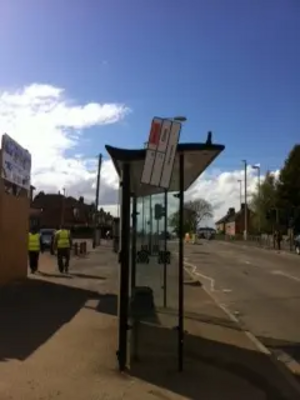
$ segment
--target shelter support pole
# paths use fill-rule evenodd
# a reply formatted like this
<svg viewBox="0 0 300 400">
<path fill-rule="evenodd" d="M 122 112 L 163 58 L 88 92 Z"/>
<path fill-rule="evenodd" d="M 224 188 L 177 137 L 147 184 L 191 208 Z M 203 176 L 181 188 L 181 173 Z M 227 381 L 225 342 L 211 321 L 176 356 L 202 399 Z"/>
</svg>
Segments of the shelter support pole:
<svg viewBox="0 0 300 400">
<path fill-rule="evenodd" d="M 133 195 L 132 198 L 132 228 L 131 241 L 132 239 L 131 246 L 131 291 L 135 288 L 136 284 L 136 252 L 137 246 L 136 248 L 137 232 L 136 234 L 137 226 L 137 214 L 138 216 L 137 209 L 137 199 L 135 195 Z"/>
<path fill-rule="evenodd" d="M 167 249 L 167 240 L 168 214 L 167 206 L 168 200 L 168 194 L 167 190 L 165 190 L 164 195 L 164 210 L 165 214 L 164 225 L 164 248 L 165 254 L 164 261 L 163 280 L 163 304 L 166 309 L 167 306 L 167 259 L 166 255 Z"/>
<path fill-rule="evenodd" d="M 99 154 L 98 163 L 97 181 L 96 184 L 95 203 L 94 225 L 93 228 L 93 248 L 97 247 L 96 246 L 97 225 L 98 223 L 97 219 L 98 215 L 99 198 L 100 186 L 101 169 L 102 165 L 102 154 Z M 101 228 L 100 231 L 99 244 L 101 244 Z"/>
<path fill-rule="evenodd" d="M 178 368 L 180 372 L 183 371 L 183 363 L 184 341 L 184 243 L 183 239 L 184 231 L 183 233 L 184 221 L 184 154 L 180 152 L 179 161 L 179 184 L 180 182 L 179 189 L 179 266 L 178 289 Z"/>
<path fill-rule="evenodd" d="M 124 371 L 126 369 L 127 359 L 127 345 L 128 323 L 129 288 L 130 268 L 130 236 L 128 233 L 130 230 L 130 164 L 126 163 L 123 165 L 122 188 L 121 221 L 121 235 L 120 265 L 120 282 L 119 305 L 119 347 L 117 353 L 120 371 Z"/>
<path fill-rule="evenodd" d="M 149 198 L 149 209 L 150 207 L 149 213 L 150 217 L 149 218 L 149 228 L 150 232 L 149 237 L 149 251 L 152 256 L 153 239 L 152 234 L 153 236 L 153 222 L 152 217 L 153 219 L 152 210 L 152 195 L 150 195 Z"/>
</svg>

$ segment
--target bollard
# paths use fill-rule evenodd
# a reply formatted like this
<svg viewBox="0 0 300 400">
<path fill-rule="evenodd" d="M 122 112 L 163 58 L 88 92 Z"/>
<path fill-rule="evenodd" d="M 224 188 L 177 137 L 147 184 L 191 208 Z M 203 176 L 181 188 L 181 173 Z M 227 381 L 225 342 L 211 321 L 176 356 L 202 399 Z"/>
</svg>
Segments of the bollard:
<svg viewBox="0 0 300 400">
<path fill-rule="evenodd" d="M 83 252 L 84 255 L 88 254 L 87 253 L 87 243 L 85 240 L 82 244 Z"/>
</svg>

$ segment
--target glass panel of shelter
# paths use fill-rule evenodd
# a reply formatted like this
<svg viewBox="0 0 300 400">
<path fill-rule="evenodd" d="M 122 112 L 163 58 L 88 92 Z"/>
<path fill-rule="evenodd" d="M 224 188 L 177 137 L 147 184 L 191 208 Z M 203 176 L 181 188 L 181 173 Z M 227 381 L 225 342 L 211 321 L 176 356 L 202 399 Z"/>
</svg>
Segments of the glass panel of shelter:
<svg viewBox="0 0 300 400">
<path fill-rule="evenodd" d="M 167 205 L 169 199 L 173 199 L 173 194 L 163 194 L 137 198 L 137 209 L 136 236 L 132 236 L 137 242 L 132 244 L 136 249 L 136 264 L 131 262 L 131 266 L 135 269 L 135 287 L 130 291 L 133 295 L 135 290 L 144 293 L 139 296 L 139 305 L 135 307 L 138 315 L 138 328 L 131 331 L 130 339 L 131 349 L 131 360 L 133 363 L 136 358 L 145 359 L 151 358 L 154 362 L 166 356 L 169 362 L 174 362 L 177 354 L 177 340 L 178 310 L 178 243 L 171 239 L 168 223 L 170 212 L 176 212 L 177 201 L 171 201 L 173 207 L 169 211 Z"/>
</svg>

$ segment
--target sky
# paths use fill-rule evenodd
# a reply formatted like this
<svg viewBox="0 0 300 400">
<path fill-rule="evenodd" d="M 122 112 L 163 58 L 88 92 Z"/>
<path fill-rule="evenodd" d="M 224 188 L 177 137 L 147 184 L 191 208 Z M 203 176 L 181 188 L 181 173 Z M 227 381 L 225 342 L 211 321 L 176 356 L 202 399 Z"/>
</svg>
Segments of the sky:
<svg viewBox="0 0 300 400">
<path fill-rule="evenodd" d="M 239 209 L 240 195 L 239 179 L 243 179 L 242 158 L 250 164 L 260 164 L 262 173 L 279 170 L 292 146 L 300 140 L 300 0 L 151 0 L 75 0 L 0 0 L 0 135 L 7 133 L 31 152 L 33 161 L 32 180 L 38 191 L 55 192 L 66 188 L 66 195 L 83 196 L 89 202 L 94 200 L 97 163 L 97 155 L 101 152 L 104 157 L 101 174 L 100 206 L 116 214 L 118 198 L 118 179 L 104 146 L 108 144 L 119 147 L 140 148 L 147 139 L 151 120 L 154 116 L 169 117 L 180 115 L 186 116 L 181 135 L 181 142 L 205 141 L 208 130 L 212 131 L 214 142 L 226 145 L 225 151 L 197 181 L 187 196 L 204 198 L 213 204 L 215 219 L 222 217 L 230 206 Z M 248 193 L 254 190 L 256 182 L 256 171 L 248 168 Z"/>
</svg>

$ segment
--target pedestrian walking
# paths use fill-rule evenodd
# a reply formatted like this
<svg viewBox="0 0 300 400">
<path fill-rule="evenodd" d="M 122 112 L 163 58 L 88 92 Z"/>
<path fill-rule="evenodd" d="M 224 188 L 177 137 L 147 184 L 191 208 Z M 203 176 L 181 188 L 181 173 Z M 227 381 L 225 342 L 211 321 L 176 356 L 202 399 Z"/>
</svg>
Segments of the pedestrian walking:
<svg viewBox="0 0 300 400">
<path fill-rule="evenodd" d="M 70 257 L 70 251 L 72 246 L 72 242 L 71 235 L 70 231 L 66 229 L 62 226 L 56 233 L 55 235 L 54 242 L 54 246 L 56 250 L 57 256 L 57 263 L 60 273 L 68 273 L 69 269 Z"/>
<path fill-rule="evenodd" d="M 281 233 L 279 230 L 276 230 L 274 234 L 274 243 L 277 247 L 278 251 L 282 250 L 281 249 L 282 234 Z"/>
<path fill-rule="evenodd" d="M 30 269 L 33 274 L 37 272 L 38 271 L 39 261 L 39 256 L 41 251 L 43 251 L 41 236 L 36 228 L 32 228 L 28 235 L 28 249 L 29 265 Z"/>
</svg>

